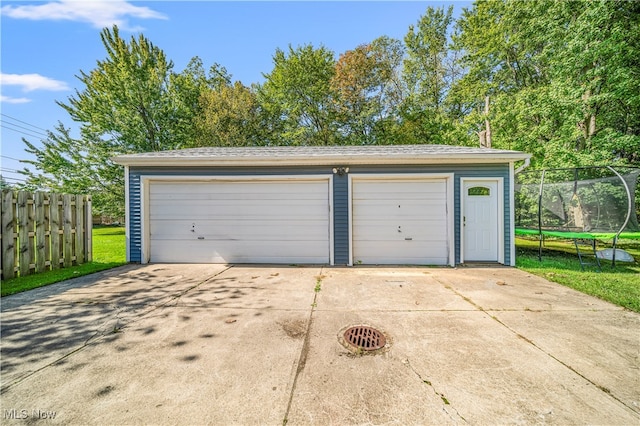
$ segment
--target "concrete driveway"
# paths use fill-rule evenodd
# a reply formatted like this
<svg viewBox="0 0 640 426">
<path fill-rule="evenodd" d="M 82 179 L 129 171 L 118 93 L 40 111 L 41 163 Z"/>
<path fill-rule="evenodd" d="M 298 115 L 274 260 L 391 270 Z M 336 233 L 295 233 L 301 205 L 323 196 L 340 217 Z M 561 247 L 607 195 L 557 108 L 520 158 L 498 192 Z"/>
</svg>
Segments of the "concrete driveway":
<svg viewBox="0 0 640 426">
<path fill-rule="evenodd" d="M 363 268 L 289 267 L 154 264 L 131 265 L 1 299 L 1 381 L 2 425 L 43 420 L 48 424 L 338 424 L 640 424 L 640 315 L 511 268 Z M 349 325 L 370 325 L 385 333 L 389 347 L 373 356 L 354 353 L 339 343 L 339 332 Z"/>
</svg>

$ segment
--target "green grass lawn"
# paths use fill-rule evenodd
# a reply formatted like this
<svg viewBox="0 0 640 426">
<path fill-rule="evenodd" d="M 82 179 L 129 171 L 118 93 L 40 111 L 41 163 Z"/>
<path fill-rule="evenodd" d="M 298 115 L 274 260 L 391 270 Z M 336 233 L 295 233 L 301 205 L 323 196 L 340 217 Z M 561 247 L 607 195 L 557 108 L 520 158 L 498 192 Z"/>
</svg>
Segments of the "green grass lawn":
<svg viewBox="0 0 640 426">
<path fill-rule="evenodd" d="M 538 259 L 538 240 L 516 238 L 516 266 L 519 268 L 549 280 L 572 288 L 634 311 L 640 312 L 640 257 L 640 241 L 624 240 L 617 246 L 627 251 L 637 260 L 634 264 L 617 262 L 613 269 L 610 261 L 601 260 L 602 272 L 598 272 L 596 267 L 588 266 L 582 272 L 573 242 L 565 240 L 545 240 L 541 263 Z M 605 248 L 603 244 L 598 246 Z"/>
<path fill-rule="evenodd" d="M 123 227 L 103 226 L 95 226 L 92 234 L 93 242 L 93 261 L 88 263 L 67 268 L 49 271 L 3 281 L 1 285 L 1 295 L 4 296 L 51 284 L 68 279 L 85 275 L 122 265 L 126 263 L 125 246 L 125 231 Z"/>
<path fill-rule="evenodd" d="M 542 263 L 538 259 L 538 240 L 519 238 L 516 240 L 517 256 L 517 267 L 555 282 L 608 301 L 639 313 L 640 311 L 640 241 L 625 241 L 619 246 L 632 254 L 637 261 L 633 264 L 618 263 L 614 270 L 609 261 L 602 261 L 602 272 L 598 272 L 595 268 L 589 267 L 583 272 L 580 267 L 573 243 L 564 240 L 545 240 Z M 2 296 L 8 295 L 111 268 L 125 264 L 125 232 L 123 227 L 102 226 L 93 228 L 93 262 L 67 268 L 2 281 L 1 290 Z"/>
</svg>

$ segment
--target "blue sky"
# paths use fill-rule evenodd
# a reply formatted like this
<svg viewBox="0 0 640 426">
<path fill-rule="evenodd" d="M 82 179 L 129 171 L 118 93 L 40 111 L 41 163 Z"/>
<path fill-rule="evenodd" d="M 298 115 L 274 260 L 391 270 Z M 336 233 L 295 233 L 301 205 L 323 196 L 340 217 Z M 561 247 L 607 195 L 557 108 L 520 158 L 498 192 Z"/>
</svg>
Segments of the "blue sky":
<svg viewBox="0 0 640 426">
<path fill-rule="evenodd" d="M 1 173 L 10 183 L 22 177 L 12 171 L 25 166 L 14 159 L 28 159 L 21 137 L 37 144 L 46 129 L 51 131 L 58 121 L 76 129 L 64 110 L 56 104 L 56 100 L 65 102 L 75 91 L 84 89 L 75 76 L 82 70 L 88 72 L 107 55 L 98 35 L 103 27 L 117 24 L 126 38 L 142 33 L 173 60 L 175 71 L 180 72 L 193 56 L 200 56 L 206 68 L 217 62 L 246 85 L 262 81 L 262 74 L 272 70 L 272 57 L 276 49 L 307 44 L 324 45 L 337 55 L 383 35 L 402 39 L 411 24 L 415 24 L 428 6 L 454 5 L 456 15 L 471 2 L 364 2 L 305 2 L 299 1 L 277 2 L 161 1 L 88 0 L 78 1 L 55 1 L 2 1 L 0 10 L 1 32 L 0 92 L 2 97 L 1 108 Z"/>
</svg>

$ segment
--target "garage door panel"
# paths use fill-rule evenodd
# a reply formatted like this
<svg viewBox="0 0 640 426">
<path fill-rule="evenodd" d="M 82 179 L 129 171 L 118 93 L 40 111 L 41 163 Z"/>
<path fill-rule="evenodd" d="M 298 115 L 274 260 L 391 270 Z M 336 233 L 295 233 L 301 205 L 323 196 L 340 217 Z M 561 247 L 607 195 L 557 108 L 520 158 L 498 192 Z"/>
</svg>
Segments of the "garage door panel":
<svg viewBox="0 0 640 426">
<path fill-rule="evenodd" d="M 354 216 L 358 216 L 363 209 L 365 214 L 369 216 L 369 212 L 372 208 L 378 210 L 378 213 L 391 215 L 402 214 L 418 214 L 415 212 L 441 212 L 443 208 L 446 204 L 445 200 L 390 200 L 386 201 L 374 200 L 365 200 L 361 201 L 355 200 L 356 206 L 354 206 L 353 212 Z M 383 211 L 379 209 L 385 209 Z"/>
<path fill-rule="evenodd" d="M 447 264 L 449 256 L 448 210 L 447 180 L 442 178 L 424 178 L 412 179 L 397 178 L 379 179 L 352 179 L 352 225 L 353 261 L 368 264 Z"/>
<path fill-rule="evenodd" d="M 171 240 L 166 244 L 160 244 L 152 245 L 151 256 L 154 262 L 185 263 L 194 263 L 192 252 L 197 251 L 198 263 L 282 263 L 283 256 L 288 258 L 287 263 L 326 263 L 326 254 L 313 249 L 313 240 L 307 248 L 296 248 L 296 254 L 291 254 L 291 248 L 284 244 L 279 244 L 274 248 L 273 242 L 257 241 L 247 241 L 242 244 L 226 241 L 186 241 L 182 240 L 176 241 Z M 315 242 L 319 244 L 320 240 Z"/>
<path fill-rule="evenodd" d="M 427 198 L 431 196 L 440 196 L 446 186 L 446 179 L 434 179 L 429 182 L 417 180 L 399 180 L 396 182 L 377 180 L 370 180 L 365 187 L 360 187 L 357 195 L 354 194 L 355 197 L 369 198 L 372 194 L 383 199 L 397 197 L 406 199 L 423 198 Z"/>
<path fill-rule="evenodd" d="M 326 218 L 328 211 L 327 202 L 325 199 L 324 203 L 314 203 L 310 205 L 301 206 L 291 202 L 274 205 L 270 205 L 256 204 L 252 206 L 247 202 L 243 202 L 241 206 L 227 205 L 216 205 L 214 202 L 207 205 L 199 204 L 156 204 L 151 205 L 150 219 L 172 219 L 178 217 L 184 217 L 205 219 L 213 217 L 228 217 L 240 219 L 260 218 L 273 216 L 288 220 L 304 217 L 321 218 Z"/>
<path fill-rule="evenodd" d="M 420 225 L 406 226 L 402 226 L 399 233 L 397 227 L 391 227 L 387 225 L 362 224 L 354 226 L 354 234 L 360 235 L 359 241 L 378 241 L 382 240 L 393 241 L 407 241 L 407 239 L 414 241 L 420 240 L 437 242 L 442 241 L 446 242 L 447 236 L 446 228 L 442 228 L 441 224 L 438 222 L 432 225 L 429 230 Z"/>
<path fill-rule="evenodd" d="M 426 257 L 422 255 L 418 256 L 405 256 L 395 257 L 393 253 L 388 254 L 385 258 L 375 257 L 358 259 L 356 262 L 359 264 L 368 265 L 448 265 L 448 257 Z"/>
<path fill-rule="evenodd" d="M 151 189 L 151 193 L 162 195 L 176 199 L 217 199 L 243 199 L 248 197 L 260 199 L 281 199 L 282 191 L 279 187 L 284 184 L 287 186 L 287 194 L 298 194 L 302 197 L 309 198 L 318 198 L 319 194 L 326 186 L 326 182 L 304 181 L 254 181 L 250 181 L 193 182 L 176 183 L 158 182 Z M 189 185 L 189 189 L 185 192 L 185 185 Z"/>
<path fill-rule="evenodd" d="M 328 231 L 325 220 L 307 220 L 293 223 L 284 220 L 262 221 L 250 220 L 239 222 L 232 228 L 228 228 L 228 221 L 223 220 L 194 222 L 190 221 L 168 221 L 158 220 L 153 222 L 150 231 L 151 239 L 188 239 L 197 240 L 198 238 L 211 239 L 247 240 L 251 239 L 270 240 L 277 241 L 277 239 L 299 241 L 321 239 L 326 238 Z"/>
<path fill-rule="evenodd" d="M 196 201 L 200 200 L 204 202 L 211 201 L 230 201 L 250 199 L 255 200 L 264 200 L 265 202 L 274 201 L 282 201 L 281 194 L 257 192 L 252 193 L 240 192 L 223 193 L 215 192 L 205 194 L 203 193 L 186 193 L 188 194 L 167 193 L 153 194 L 163 197 L 158 202 L 163 202 L 167 203 L 181 200 L 192 201 Z M 298 199 L 308 200 L 319 199 L 317 194 L 305 192 L 289 192 Z"/>
<path fill-rule="evenodd" d="M 397 218 L 404 218 L 417 221 L 421 220 L 425 217 L 430 217 L 442 220 L 442 213 L 446 208 L 443 204 L 442 206 L 434 205 L 420 205 L 418 204 L 410 207 L 400 208 L 392 206 L 387 206 L 373 204 L 368 208 L 377 212 L 377 217 L 386 217 L 391 220 Z M 366 212 L 362 212 L 360 208 L 358 210 L 354 209 L 353 218 L 360 220 L 377 220 Z"/>
<path fill-rule="evenodd" d="M 446 265 L 448 261 L 447 262 L 447 258 L 443 257 L 427 258 L 422 256 L 416 257 L 408 257 L 389 257 L 382 259 L 375 258 L 362 260 L 359 264 L 368 265 Z"/>
<path fill-rule="evenodd" d="M 371 195 L 375 195 L 377 200 L 391 200 L 395 199 L 404 200 L 424 200 L 443 199 L 442 193 L 434 191 L 435 192 L 402 192 L 386 191 L 382 191 L 378 193 L 373 192 L 364 194 L 357 194 L 359 195 L 353 199 L 358 200 L 371 200 Z"/>
<path fill-rule="evenodd" d="M 414 193 L 424 194 L 432 192 L 435 193 L 440 193 L 446 184 L 446 179 L 434 179 L 427 181 L 423 179 L 395 179 L 395 181 L 391 181 L 387 179 L 375 179 L 367 180 L 368 185 L 360 187 L 359 194 L 365 195 L 376 194 L 374 195 L 389 193 L 393 194 Z M 361 182 L 365 182 L 364 178 Z"/>
<path fill-rule="evenodd" d="M 405 241 L 391 242 L 383 240 L 381 241 L 371 241 L 363 245 L 358 252 L 358 256 L 354 258 L 355 263 L 370 264 L 447 264 L 447 256 L 444 256 L 441 250 L 431 242 L 412 242 L 416 244 L 408 245 L 403 242 Z M 387 251 L 386 256 L 380 258 L 379 249 L 380 245 L 384 245 Z M 440 244 L 446 244 L 446 241 L 440 241 Z"/>
<path fill-rule="evenodd" d="M 173 213 L 175 208 L 183 208 L 183 213 L 186 206 L 192 210 L 203 208 L 233 208 L 237 211 L 248 210 L 252 210 L 258 206 L 268 208 L 280 208 L 280 213 L 285 208 L 304 211 L 316 208 L 326 207 L 327 199 L 305 197 L 284 199 L 265 200 L 253 198 L 247 196 L 242 198 L 221 200 L 215 198 L 206 200 L 186 198 L 181 201 L 164 198 L 162 199 L 152 198 L 151 207 L 159 207 Z M 290 197 L 297 197 L 297 195 L 291 194 Z"/>
<path fill-rule="evenodd" d="M 329 179 L 295 181 L 267 179 L 269 180 L 189 182 L 152 182 L 149 187 L 149 255 L 152 262 L 211 262 L 328 263 L 330 259 Z"/>
</svg>

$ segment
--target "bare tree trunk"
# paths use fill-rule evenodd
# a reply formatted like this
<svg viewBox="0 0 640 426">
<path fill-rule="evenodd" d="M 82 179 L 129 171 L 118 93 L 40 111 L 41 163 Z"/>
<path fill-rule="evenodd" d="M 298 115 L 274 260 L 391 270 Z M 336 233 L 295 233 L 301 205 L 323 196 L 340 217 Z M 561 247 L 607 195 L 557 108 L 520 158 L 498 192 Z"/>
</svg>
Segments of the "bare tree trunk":
<svg viewBox="0 0 640 426">
<path fill-rule="evenodd" d="M 590 98 L 592 94 L 589 88 L 582 96 L 583 104 L 584 116 L 583 114 L 584 119 L 577 125 L 583 133 L 585 144 L 596 132 L 596 113 L 589 107 L 588 103 Z"/>
<path fill-rule="evenodd" d="M 489 115 L 489 100 L 490 100 L 489 96 L 485 96 L 485 111 L 486 143 L 486 147 L 491 149 L 492 143 L 491 130 L 490 126 Z"/>
<path fill-rule="evenodd" d="M 596 132 L 596 117 L 595 113 L 593 114 L 591 114 L 589 118 L 589 137 L 593 136 Z"/>
<path fill-rule="evenodd" d="M 486 147 L 486 130 L 481 130 L 483 131 L 477 132 L 477 134 L 479 138 L 479 143 L 480 147 Z"/>
<path fill-rule="evenodd" d="M 491 130 L 489 118 L 489 100 L 490 100 L 489 96 L 485 96 L 485 106 L 484 110 L 485 120 L 485 129 L 477 133 L 479 139 L 479 143 L 480 147 L 491 148 Z"/>
</svg>

